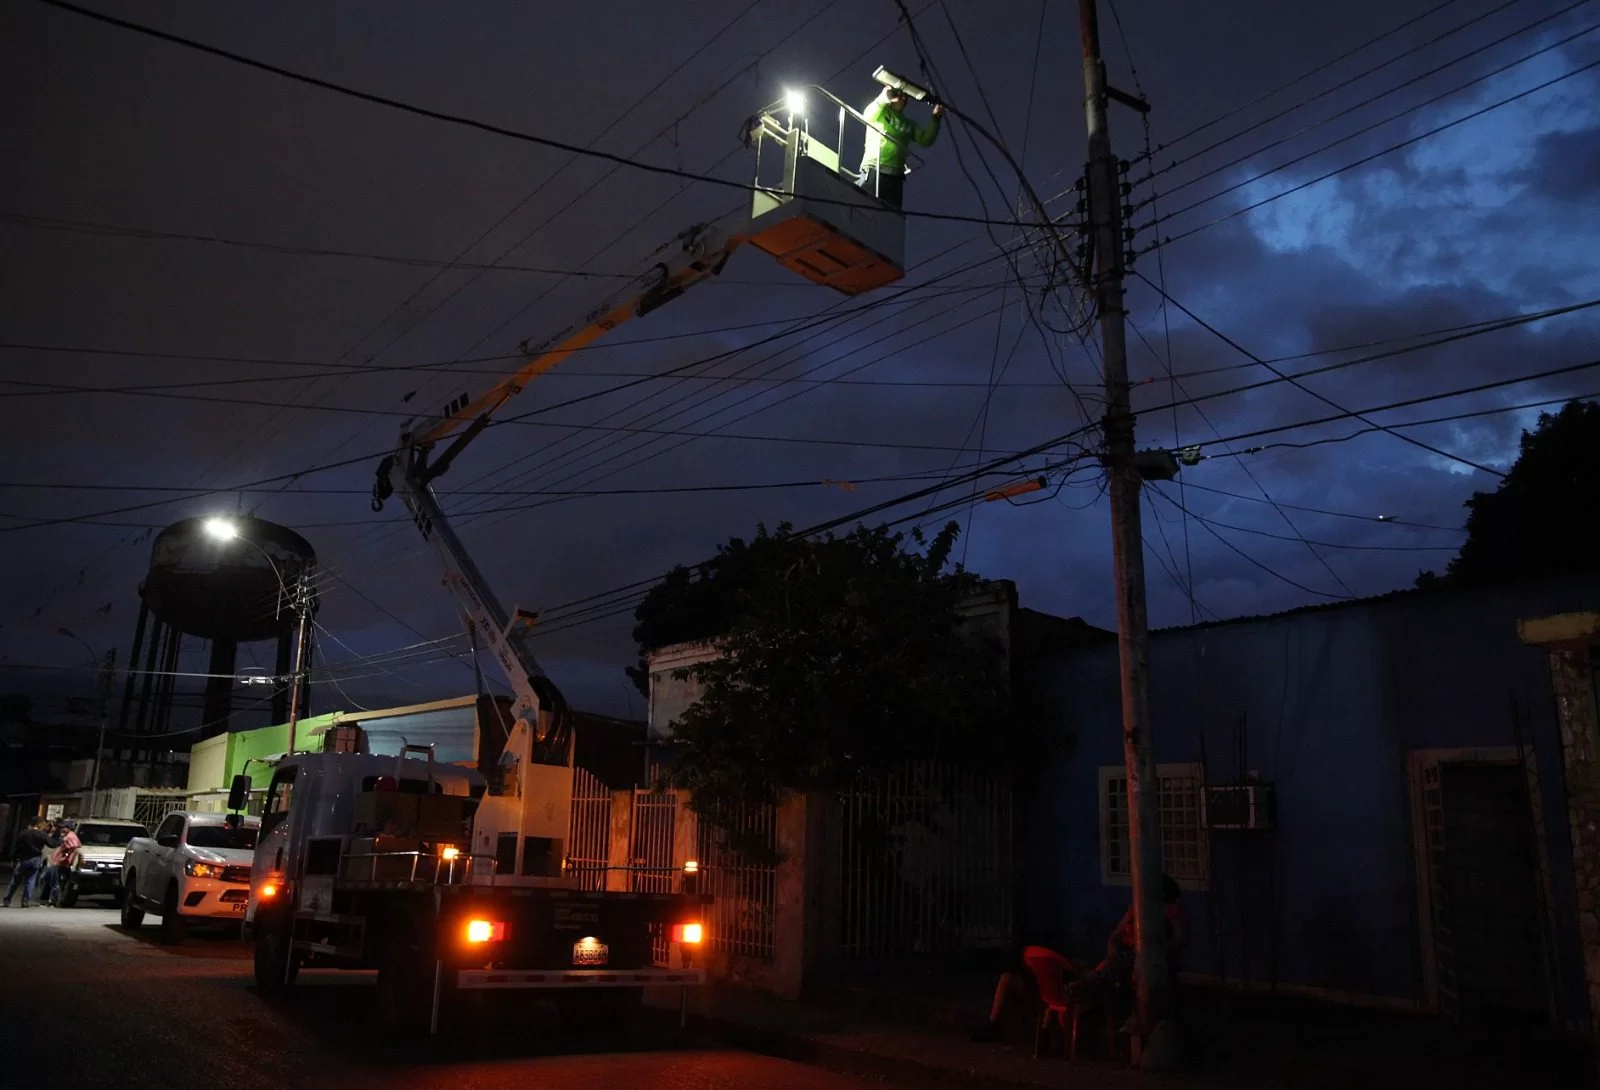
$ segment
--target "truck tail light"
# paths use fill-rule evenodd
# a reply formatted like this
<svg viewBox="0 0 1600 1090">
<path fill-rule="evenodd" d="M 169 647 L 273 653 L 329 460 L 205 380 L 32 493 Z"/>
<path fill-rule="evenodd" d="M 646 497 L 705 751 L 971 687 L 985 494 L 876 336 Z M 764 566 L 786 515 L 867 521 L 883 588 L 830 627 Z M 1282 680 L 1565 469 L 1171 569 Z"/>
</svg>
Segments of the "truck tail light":
<svg viewBox="0 0 1600 1090">
<path fill-rule="evenodd" d="M 698 922 L 673 925 L 671 941 L 686 945 L 699 945 L 704 941 L 703 925 Z"/>
<path fill-rule="evenodd" d="M 466 943 L 474 945 L 503 940 L 505 936 L 505 923 L 501 921 L 495 921 L 484 919 L 470 919 L 466 925 L 465 934 Z"/>
<path fill-rule="evenodd" d="M 275 883 L 268 881 L 261 886 L 259 890 L 259 895 L 262 900 L 270 900 L 275 898 L 278 894 L 279 890 Z"/>
</svg>

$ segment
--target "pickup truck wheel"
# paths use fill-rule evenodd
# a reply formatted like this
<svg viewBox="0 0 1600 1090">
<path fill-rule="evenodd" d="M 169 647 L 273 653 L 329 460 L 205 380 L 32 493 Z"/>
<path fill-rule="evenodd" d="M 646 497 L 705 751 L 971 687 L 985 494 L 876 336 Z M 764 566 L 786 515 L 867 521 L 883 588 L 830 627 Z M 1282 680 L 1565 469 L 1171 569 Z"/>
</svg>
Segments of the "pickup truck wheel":
<svg viewBox="0 0 1600 1090">
<path fill-rule="evenodd" d="M 120 919 L 121 925 L 127 929 L 136 929 L 142 924 L 144 913 L 131 894 L 135 877 L 133 872 L 129 871 L 126 876 L 127 884 L 123 891 Z"/>
<path fill-rule="evenodd" d="M 74 907 L 78 900 L 79 892 L 75 882 L 70 881 L 65 883 L 60 894 L 59 902 L 60 908 L 69 909 Z"/>
<path fill-rule="evenodd" d="M 271 919 L 263 920 L 258 919 L 255 930 L 254 975 L 258 990 L 266 996 L 279 996 L 293 986 L 300 966 L 299 958 L 292 958 L 291 941 L 287 923 Z"/>
<path fill-rule="evenodd" d="M 164 942 L 171 944 L 181 943 L 186 935 L 186 922 L 180 914 L 179 909 L 178 887 L 175 882 L 169 885 L 163 900 L 161 924 L 161 936 Z"/>
<path fill-rule="evenodd" d="M 432 1004 L 433 966 L 427 947 L 420 941 L 417 930 L 409 922 L 396 925 L 390 932 L 380 959 L 377 977 L 377 1012 L 385 1029 L 396 1034 L 427 1030 Z"/>
</svg>

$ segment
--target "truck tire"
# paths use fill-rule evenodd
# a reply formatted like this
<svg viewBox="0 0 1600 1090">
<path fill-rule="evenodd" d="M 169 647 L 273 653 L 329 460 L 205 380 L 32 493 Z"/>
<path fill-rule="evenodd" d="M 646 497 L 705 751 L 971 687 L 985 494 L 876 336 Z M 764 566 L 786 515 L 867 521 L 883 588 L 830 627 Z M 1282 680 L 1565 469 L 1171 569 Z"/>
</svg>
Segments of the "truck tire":
<svg viewBox="0 0 1600 1090">
<path fill-rule="evenodd" d="M 169 944 L 180 944 L 186 936 L 186 922 L 179 912 L 178 885 L 173 881 L 168 887 L 164 897 L 160 930 L 162 940 Z"/>
<path fill-rule="evenodd" d="M 138 905 L 132 893 L 134 886 L 135 874 L 130 871 L 126 876 L 126 884 L 123 890 L 123 896 L 120 908 L 120 923 L 126 929 L 136 929 L 143 923 L 144 912 Z"/>
<path fill-rule="evenodd" d="M 299 971 L 300 959 L 293 956 L 291 936 L 287 922 L 272 918 L 258 918 L 255 925 L 254 976 L 259 993 L 271 997 L 281 996 L 293 986 Z"/>
<path fill-rule="evenodd" d="M 431 1014 L 434 966 L 430 946 L 423 941 L 418 927 L 408 919 L 395 921 L 389 929 L 379 960 L 377 979 L 377 1012 L 384 1029 L 394 1034 L 411 1033 L 427 1030 Z"/>
</svg>

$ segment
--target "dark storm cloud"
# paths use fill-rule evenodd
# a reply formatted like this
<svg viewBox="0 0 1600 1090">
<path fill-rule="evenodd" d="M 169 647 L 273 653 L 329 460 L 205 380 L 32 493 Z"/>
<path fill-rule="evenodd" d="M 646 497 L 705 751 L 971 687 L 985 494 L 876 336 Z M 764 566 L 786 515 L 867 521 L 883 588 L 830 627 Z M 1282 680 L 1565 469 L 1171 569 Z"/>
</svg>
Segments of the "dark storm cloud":
<svg viewBox="0 0 1600 1090">
<path fill-rule="evenodd" d="M 7 11 L 1 149 L 18 165 L 3 210 L 339 249 L 629 272 L 682 227 L 731 209 L 738 194 L 641 175 L 394 115 L 23 5 Z M 984 383 L 996 356 L 996 295 L 977 292 L 870 310 L 852 323 L 705 366 L 729 381 L 650 384 L 487 432 L 440 489 L 501 597 L 529 609 L 559 604 L 699 559 L 758 522 L 810 525 L 921 484 L 540 500 L 511 492 L 924 474 L 974 462 L 982 387 L 826 385 L 777 379 L 848 377 L 862 381 Z M 1574 79 L 1186 238 L 1135 267 L 1252 352 L 1265 357 L 1327 350 L 1595 297 L 1594 81 Z M 841 5 L 793 36 L 821 3 L 775 0 L 655 8 L 618 2 L 479 7 L 471 19 L 423 7 L 299 5 L 259 14 L 192 3 L 163 12 L 163 27 L 362 87 L 584 145 L 724 25 L 725 35 L 598 141 L 605 150 L 742 180 L 750 166 L 731 139 L 743 118 L 787 83 L 819 81 L 894 27 L 893 4 Z M 267 254 L 178 242 L 54 234 L 0 226 L 11 267 L 28 269 L 0 303 L 5 340 L 385 365 L 504 353 L 567 324 L 606 294 L 606 283 Z M 1463 498 L 1494 480 L 1380 433 L 1326 445 L 1204 460 L 1145 506 L 1153 620 L 1186 622 L 1191 606 L 1159 562 L 1194 580 L 1202 608 L 1226 616 L 1290 607 L 1329 594 L 1384 592 L 1445 561 L 1460 534 L 1295 510 L 1292 505 L 1458 527 Z M 385 450 L 400 418 L 310 411 L 304 405 L 419 412 L 490 379 L 398 371 L 306 381 L 292 367 L 6 354 L 3 377 L 101 385 L 273 376 L 232 392 L 300 409 L 99 396 L 4 400 L 7 457 L 26 481 L 226 485 Z M 1592 60 L 1586 38 L 1253 182 L 1303 152 L 1508 63 L 1582 27 L 1578 10 L 1389 95 L 1377 93 L 1565 6 L 1519 3 L 1427 48 L 1427 39 L 1494 8 L 1488 1 L 1452 7 L 1282 96 L 1154 155 L 1160 201 L 1136 223 L 1247 182 L 1140 237 L 1175 236 Z M 1224 8 L 1119 4 L 1159 145 L 1413 15 L 1426 4 L 1285 5 L 1241 0 Z M 460 630 L 432 557 L 401 516 L 367 510 L 372 461 L 301 478 L 351 495 L 225 493 L 110 518 L 152 524 L 235 505 L 304 529 L 322 556 L 326 661 L 375 654 Z M 54 626 L 68 623 L 102 647 L 127 642 L 148 544 L 135 527 L 71 526 L 0 536 L 6 562 L 30 577 L 5 591 L 4 651 L 15 661 L 75 662 Z M 1046 197 L 1066 188 L 1082 164 L 1081 77 L 1069 5 L 1049 8 L 1032 124 L 1025 124 L 1038 7 L 951 6 L 1002 133 Z M 711 285 L 613 338 L 697 335 L 584 353 L 522 395 L 513 411 L 542 407 L 738 347 L 783 326 L 702 332 L 817 313 L 836 301 L 745 252 Z M 1019 583 L 1026 604 L 1110 624 L 1106 513 L 1092 474 L 1029 506 L 978 502 L 964 542 L 969 566 Z M 1570 316 L 1306 379 L 1307 386 L 1351 409 L 1574 363 L 1594 342 L 1595 319 Z M 998 359 L 1023 335 L 989 410 L 985 451 L 1015 450 L 1070 430 L 1083 420 L 1011 291 Z M 1164 358 L 1180 373 L 1241 364 L 1243 356 L 1133 282 L 1129 310 L 1156 353 L 1129 337 L 1138 406 L 1172 401 Z M 1141 444 L 1194 443 L 1333 412 L 1313 396 L 1281 383 L 1142 420 Z M 633 659 L 627 615 L 540 636 L 538 651 L 580 705 L 627 711 L 619 667 Z M 476 684 L 470 666 L 454 660 L 345 672 L 344 693 L 358 703 L 455 695 Z M 1410 434 L 1474 461 L 1504 467 L 1534 412 L 1427 426 Z M 914 281 L 993 253 L 982 231 L 912 219 L 907 240 Z M 973 213 L 980 205 L 953 152 L 954 122 L 909 184 L 912 208 Z M 1579 375 L 1379 415 L 1392 423 L 1594 389 Z M 152 499 L 148 493 L 0 493 L 0 514 L 61 517 Z M 983 117 L 979 90 L 937 10 L 919 19 L 947 96 Z M 1390 55 L 1384 72 L 1214 150 L 1205 144 Z M 675 429 L 968 449 L 914 450 L 631 434 L 596 427 Z M 1096 414 L 1096 358 L 1069 338 L 1049 336 L 1056 360 Z M 835 86 L 865 102 L 873 62 L 919 72 L 902 33 Z M 1182 379 L 1180 400 L 1272 376 L 1249 367 Z M 1134 87 L 1113 23 L 1102 20 L 1113 83 Z M 1121 155 L 1140 150 L 1137 120 L 1120 109 L 1112 118 Z M 994 262 L 939 286 L 1000 284 L 1006 268 Z M 1269 150 L 1264 146 L 1372 95 L 1373 103 Z M 1297 442 L 1348 435 L 1363 426 L 1351 421 L 1281 436 Z M 965 142 L 965 158 L 998 215 L 1002 203 Z M 1186 522 L 1165 496 L 1232 530 Z M 1355 353 L 1279 363 L 1295 374 Z M 1238 157 L 1241 161 L 1192 186 L 1177 184 Z"/>
</svg>

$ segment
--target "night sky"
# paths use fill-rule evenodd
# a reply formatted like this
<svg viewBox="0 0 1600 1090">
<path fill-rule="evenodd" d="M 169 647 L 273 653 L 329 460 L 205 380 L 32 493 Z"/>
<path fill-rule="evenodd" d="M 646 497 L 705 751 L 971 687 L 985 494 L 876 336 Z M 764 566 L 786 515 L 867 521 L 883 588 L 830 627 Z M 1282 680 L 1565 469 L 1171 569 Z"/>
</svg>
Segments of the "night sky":
<svg viewBox="0 0 1600 1090">
<path fill-rule="evenodd" d="M 318 709 L 441 699 L 474 687 L 452 599 L 399 504 L 370 512 L 371 475 L 405 415 L 491 383 L 525 339 L 540 340 L 588 312 L 679 230 L 743 203 L 736 190 L 633 170 L 362 103 L 26 0 L 0 11 L 0 241 L 2 245 L 0 551 L 9 572 L 0 609 L 1 690 L 81 695 L 92 690 L 85 649 L 55 632 L 66 625 L 98 650 L 130 644 L 151 529 L 191 515 L 246 511 L 299 529 L 320 552 L 321 643 Z M 1112 84 L 1149 97 L 1154 160 L 1133 163 L 1139 235 L 1136 269 L 1238 347 L 1130 279 L 1130 362 L 1136 406 L 1149 408 L 1274 379 L 1240 348 L 1290 375 L 1414 344 L 1438 333 L 1600 298 L 1600 67 L 1600 4 L 1553 2 L 1162 3 L 1124 0 L 1100 17 Z M 797 330 L 675 380 L 651 382 L 485 432 L 438 489 L 506 604 L 550 608 L 659 574 L 765 522 L 806 526 L 931 483 L 948 472 L 1064 434 L 1099 412 L 1099 355 L 1065 332 L 1061 302 L 1041 303 L 1039 260 L 1018 255 L 1037 327 L 996 244 L 1017 245 L 1015 230 L 910 217 L 905 286 L 936 282 L 842 322 L 813 319 L 864 306 L 797 279 L 751 248 L 736 255 L 723 276 L 544 377 L 510 407 L 521 413 Z M 927 79 L 892 0 L 736 0 L 226 5 L 92 3 L 93 8 L 364 91 L 643 161 L 747 183 L 754 163 L 737 142 L 743 120 L 792 84 L 818 83 L 864 106 L 876 63 Z M 1225 443 L 1218 440 L 1594 360 L 1598 307 L 1331 371 L 1296 387 L 1281 381 L 1140 417 L 1141 446 L 1200 445 L 1208 457 L 1145 501 L 1152 624 L 1241 616 L 1393 590 L 1447 561 L 1460 541 L 1464 499 L 1507 467 L 1538 409 L 1524 408 L 1404 429 L 1438 454 L 1351 419 Z M 942 96 L 992 127 L 1060 215 L 1086 155 L 1076 5 L 1063 0 L 910 3 Z M 1018 501 L 957 508 L 969 568 L 1017 583 L 1025 606 L 1112 624 L 1108 510 L 1097 473 L 1084 469 Z M 574 705 L 613 714 L 642 711 L 620 668 L 633 661 L 629 615 L 614 610 L 550 620 L 535 649 Z M 1013 219 L 1016 177 L 994 148 L 953 118 L 906 187 L 909 210 Z M 1384 426 L 1529 404 L 1600 391 L 1600 367 L 1369 414 Z M 1112 107 L 1117 153 L 1138 160 L 1147 139 L 1137 113 Z M 653 490 L 826 481 L 857 484 L 704 491 Z M 423 259 L 414 265 L 309 250 Z M 1481 116 L 1378 154 L 1489 106 Z M 264 644 L 240 664 L 272 667 Z M 918 516 L 926 499 L 879 517 Z M 261 247 L 127 233 L 231 239 Z"/>
</svg>

